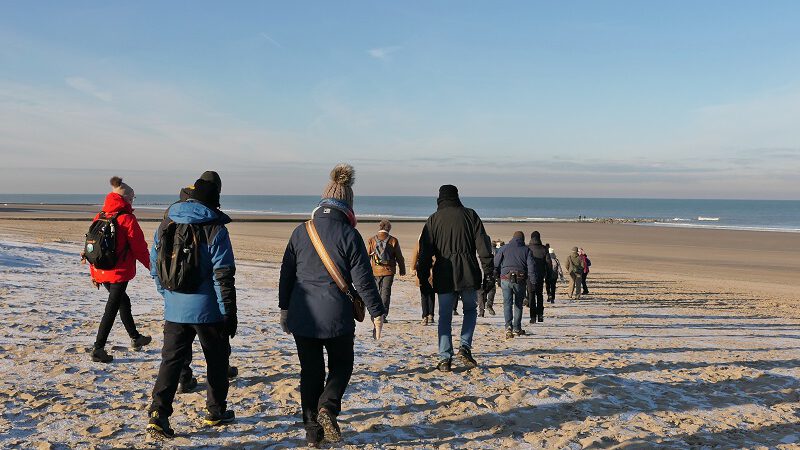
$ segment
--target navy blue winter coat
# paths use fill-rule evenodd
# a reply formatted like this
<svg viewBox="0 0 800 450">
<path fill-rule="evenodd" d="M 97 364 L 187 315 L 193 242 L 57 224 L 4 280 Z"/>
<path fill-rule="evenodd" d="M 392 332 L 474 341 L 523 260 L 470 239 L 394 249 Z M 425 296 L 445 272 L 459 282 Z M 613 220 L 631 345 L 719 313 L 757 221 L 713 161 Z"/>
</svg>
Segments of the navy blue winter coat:
<svg viewBox="0 0 800 450">
<path fill-rule="evenodd" d="M 168 210 L 167 217 L 156 231 L 150 254 L 151 273 L 159 293 L 165 298 L 164 316 L 166 321 L 191 324 L 212 323 L 222 322 L 225 314 L 236 315 L 236 293 L 234 284 L 235 266 L 233 252 L 228 231 L 225 224 L 230 222 L 230 218 L 223 213 L 211 209 L 194 199 L 174 204 Z M 203 280 L 195 293 L 182 293 L 170 291 L 163 288 L 157 275 L 157 247 L 159 243 L 159 230 L 168 224 L 170 220 L 179 223 L 200 224 L 207 244 L 200 248 L 200 264 Z"/>
<path fill-rule="evenodd" d="M 327 271 L 313 245 L 303 223 L 294 230 L 285 251 L 281 267 L 279 289 L 279 308 L 288 311 L 288 327 L 291 333 L 304 337 L 325 339 L 354 334 L 355 326 L 351 301 L 339 289 Z M 345 214 L 336 208 L 320 207 L 314 213 L 313 220 L 318 233 L 331 258 L 347 282 L 351 282 L 364 301 L 370 316 L 375 317 L 385 314 L 362 236 L 349 222 Z"/>
<path fill-rule="evenodd" d="M 524 242 L 522 238 L 513 238 L 505 245 L 498 250 L 494 257 L 494 264 L 501 277 L 505 276 L 510 272 L 514 271 L 527 273 L 530 281 L 535 282 L 540 279 L 540 275 L 535 264 L 531 250 Z"/>
</svg>

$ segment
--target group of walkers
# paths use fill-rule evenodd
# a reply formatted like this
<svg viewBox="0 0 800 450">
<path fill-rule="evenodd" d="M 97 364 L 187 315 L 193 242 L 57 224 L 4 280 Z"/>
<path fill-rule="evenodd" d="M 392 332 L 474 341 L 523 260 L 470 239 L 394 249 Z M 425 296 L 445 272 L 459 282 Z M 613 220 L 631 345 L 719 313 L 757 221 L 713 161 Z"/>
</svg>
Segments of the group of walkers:
<svg viewBox="0 0 800 450">
<path fill-rule="evenodd" d="M 229 379 L 237 374 L 230 362 L 230 339 L 236 335 L 238 322 L 235 280 L 235 260 L 226 224 L 232 220 L 220 210 L 221 178 L 209 170 L 187 188 L 181 189 L 178 200 L 166 210 L 149 249 L 133 212 L 134 191 L 118 177 L 111 178 L 112 189 L 87 233 L 83 256 L 91 265 L 91 278 L 96 287 L 102 284 L 110 294 L 91 355 L 94 361 L 107 363 L 113 360 L 104 347 L 118 311 L 136 351 L 153 340 L 138 333 L 131 312 L 131 301 L 125 292 L 128 283 L 135 275 L 136 260 L 148 269 L 164 302 L 164 334 L 161 365 L 153 388 L 146 431 L 159 439 L 175 436 L 169 422 L 176 393 L 190 391 L 198 385 L 190 369 L 193 339 L 199 338 L 207 366 L 206 426 L 229 424 L 236 416 L 227 406 Z M 380 221 L 378 233 L 365 243 L 356 228 L 353 198 L 354 169 L 347 164 L 337 164 L 310 219 L 293 230 L 282 259 L 278 295 L 281 329 L 293 336 L 301 368 L 300 379 L 301 406 L 307 444 L 313 447 L 342 439 L 337 417 L 342 409 L 341 402 L 353 372 L 355 324 L 369 314 L 375 339 L 379 339 L 389 315 L 393 277 L 407 273 L 398 239 L 390 234 L 391 222 Z M 462 205 L 456 186 L 440 186 L 436 211 L 428 218 L 419 237 L 410 266 L 420 290 L 423 324 L 434 324 L 434 295 L 439 297 L 437 370 L 451 372 L 454 362 L 468 368 L 477 366 L 472 350 L 477 317 L 492 309 L 496 285 L 502 289 L 507 337 L 524 334 L 521 327 L 522 299 L 528 297 L 531 307 L 531 323 L 543 320 L 543 285 L 550 303 L 555 300 L 555 282 L 564 275 L 552 248 L 542 244 L 538 231 L 533 233 L 527 246 L 520 231 L 507 243 L 491 241 L 477 212 Z M 573 285 L 578 286 L 588 273 L 589 259 L 575 250 L 566 263 Z M 457 300 L 461 299 L 463 315 L 458 349 L 453 347 L 452 320 Z"/>
</svg>

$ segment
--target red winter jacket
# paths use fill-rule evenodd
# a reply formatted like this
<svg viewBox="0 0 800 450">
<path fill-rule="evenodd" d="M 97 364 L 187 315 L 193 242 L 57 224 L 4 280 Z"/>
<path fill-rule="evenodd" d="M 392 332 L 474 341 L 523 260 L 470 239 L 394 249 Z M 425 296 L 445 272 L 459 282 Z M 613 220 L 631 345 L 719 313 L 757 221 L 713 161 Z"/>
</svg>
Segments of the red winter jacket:
<svg viewBox="0 0 800 450">
<path fill-rule="evenodd" d="M 120 213 L 116 220 L 118 225 L 116 236 L 117 242 L 118 258 L 116 266 L 112 269 L 106 270 L 97 269 L 90 265 L 91 278 L 99 283 L 109 282 L 114 283 L 127 282 L 134 278 L 136 273 L 136 260 L 140 261 L 148 270 L 150 269 L 149 250 L 142 231 L 136 218 L 133 214 L 133 207 L 120 195 L 114 192 L 107 194 L 102 211 L 109 215 Z M 98 213 L 94 220 L 98 219 L 100 214 Z"/>
</svg>

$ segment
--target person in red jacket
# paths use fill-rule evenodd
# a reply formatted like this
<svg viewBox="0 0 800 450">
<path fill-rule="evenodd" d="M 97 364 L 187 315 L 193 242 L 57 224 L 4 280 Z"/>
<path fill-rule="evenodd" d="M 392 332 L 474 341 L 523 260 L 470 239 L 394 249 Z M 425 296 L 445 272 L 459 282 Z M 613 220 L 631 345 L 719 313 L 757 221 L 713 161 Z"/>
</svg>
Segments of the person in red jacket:
<svg viewBox="0 0 800 450">
<path fill-rule="evenodd" d="M 117 229 L 116 236 L 116 248 L 119 249 L 117 262 L 114 268 L 106 270 L 98 269 L 90 265 L 91 280 L 97 289 L 102 284 L 110 294 L 101 320 L 91 356 L 93 361 L 107 363 L 112 361 L 113 357 L 106 352 L 105 345 L 118 312 L 125 328 L 131 339 L 131 349 L 138 350 L 152 341 L 151 337 L 140 334 L 137 330 L 131 311 L 131 301 L 126 292 L 128 282 L 135 277 L 137 260 L 150 271 L 149 250 L 142 231 L 136 218 L 133 214 L 132 204 L 135 191 L 116 176 L 111 178 L 112 191 L 106 196 L 102 211 L 108 217 L 116 214 Z M 94 219 L 95 221 L 101 216 L 99 212 Z"/>
</svg>

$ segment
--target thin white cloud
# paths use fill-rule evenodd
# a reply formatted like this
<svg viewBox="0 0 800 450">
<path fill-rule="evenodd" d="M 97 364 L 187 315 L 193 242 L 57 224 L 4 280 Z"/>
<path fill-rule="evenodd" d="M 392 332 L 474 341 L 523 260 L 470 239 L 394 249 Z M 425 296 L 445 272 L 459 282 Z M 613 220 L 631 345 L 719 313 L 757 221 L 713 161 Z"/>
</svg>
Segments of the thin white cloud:
<svg viewBox="0 0 800 450">
<path fill-rule="evenodd" d="M 283 48 L 283 46 L 269 35 L 263 32 L 259 33 L 259 34 L 262 38 L 275 47 L 279 48 Z"/>
<path fill-rule="evenodd" d="M 65 79 L 65 83 L 70 87 L 78 91 L 96 98 L 105 102 L 109 102 L 113 100 L 113 97 L 111 93 L 100 89 L 91 81 L 82 77 L 69 77 Z"/>
<path fill-rule="evenodd" d="M 386 61 L 389 60 L 391 55 L 399 50 L 403 47 L 397 46 L 390 46 L 388 47 L 382 47 L 374 48 L 367 50 L 367 54 L 373 58 Z"/>
</svg>

